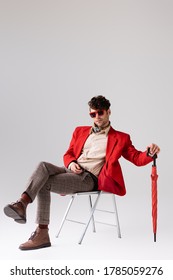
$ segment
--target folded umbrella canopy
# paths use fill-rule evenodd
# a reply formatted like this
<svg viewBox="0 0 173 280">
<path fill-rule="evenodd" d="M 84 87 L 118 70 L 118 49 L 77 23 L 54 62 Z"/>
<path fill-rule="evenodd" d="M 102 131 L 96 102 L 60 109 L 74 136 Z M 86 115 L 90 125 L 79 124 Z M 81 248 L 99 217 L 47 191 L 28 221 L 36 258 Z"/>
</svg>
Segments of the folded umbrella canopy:
<svg viewBox="0 0 173 280">
<path fill-rule="evenodd" d="M 152 218 L 153 228 L 154 238 L 154 242 L 156 242 L 157 223 L 157 202 L 158 204 L 157 197 L 157 182 L 158 176 L 157 171 L 156 160 L 157 156 L 156 153 L 153 157 L 152 171 L 151 174 L 151 181 L 152 185 L 151 186 L 152 190 L 151 188 L 152 194 Z M 148 152 L 149 154 L 149 149 Z"/>
</svg>

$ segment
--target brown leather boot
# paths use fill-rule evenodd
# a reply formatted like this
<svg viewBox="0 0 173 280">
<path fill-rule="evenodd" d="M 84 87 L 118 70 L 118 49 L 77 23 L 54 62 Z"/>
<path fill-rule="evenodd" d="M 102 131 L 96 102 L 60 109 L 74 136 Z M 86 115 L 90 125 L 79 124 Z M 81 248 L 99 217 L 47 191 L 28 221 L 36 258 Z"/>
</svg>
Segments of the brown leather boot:
<svg viewBox="0 0 173 280">
<path fill-rule="evenodd" d="M 38 226 L 36 230 L 33 234 L 32 232 L 32 234 L 28 241 L 24 243 L 19 246 L 19 249 L 24 250 L 31 250 L 43 248 L 52 246 L 51 245 L 50 240 L 48 232 L 48 229 L 40 229 Z"/>
<path fill-rule="evenodd" d="M 21 199 L 17 201 L 17 202 L 9 204 L 8 205 L 4 207 L 4 212 L 6 216 L 7 214 L 7 216 L 12 218 L 17 222 L 22 224 L 26 223 L 26 205 Z"/>
</svg>

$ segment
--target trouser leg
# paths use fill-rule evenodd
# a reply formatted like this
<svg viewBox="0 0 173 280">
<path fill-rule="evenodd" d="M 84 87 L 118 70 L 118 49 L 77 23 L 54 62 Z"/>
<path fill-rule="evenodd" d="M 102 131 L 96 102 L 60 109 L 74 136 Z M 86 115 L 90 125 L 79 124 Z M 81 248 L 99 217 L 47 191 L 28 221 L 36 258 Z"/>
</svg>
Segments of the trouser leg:
<svg viewBox="0 0 173 280">
<path fill-rule="evenodd" d="M 26 188 L 25 192 L 28 194 L 32 201 L 34 200 L 36 196 L 38 201 L 37 208 L 37 217 L 36 222 L 39 220 L 38 217 L 41 216 L 43 217 L 39 223 L 42 224 L 49 224 L 50 200 L 50 189 L 46 186 L 48 186 L 47 183 L 50 177 L 58 174 L 65 173 L 65 167 L 59 167 L 47 162 L 40 162 L 35 170 L 31 176 L 27 185 Z"/>
<path fill-rule="evenodd" d="M 94 181 L 87 172 L 83 172 L 82 174 L 78 175 L 74 173 L 63 167 L 58 167 L 49 163 L 41 162 L 31 177 L 28 185 L 26 191 L 26 193 L 30 196 L 33 201 L 37 195 L 38 204 L 37 207 L 37 214 L 36 223 L 41 224 L 49 224 L 50 212 L 50 191 L 58 194 L 68 194 L 77 192 L 82 191 L 91 191 L 94 187 Z"/>
<path fill-rule="evenodd" d="M 65 173 L 65 167 L 59 167 L 54 165 L 50 163 L 44 162 L 40 162 L 35 170 L 31 176 L 27 185 L 26 188 L 25 192 L 29 195 L 32 201 L 33 201 L 38 193 L 43 187 L 51 176 L 63 173 Z"/>
</svg>

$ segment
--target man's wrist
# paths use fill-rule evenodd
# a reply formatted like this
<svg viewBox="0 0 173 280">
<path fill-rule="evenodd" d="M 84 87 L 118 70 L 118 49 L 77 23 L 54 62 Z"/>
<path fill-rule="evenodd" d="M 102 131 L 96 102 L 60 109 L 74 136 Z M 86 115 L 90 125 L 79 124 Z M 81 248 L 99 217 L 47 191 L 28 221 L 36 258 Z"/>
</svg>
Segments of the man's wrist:
<svg viewBox="0 0 173 280">
<path fill-rule="evenodd" d="M 77 162 L 75 161 L 74 161 L 70 162 L 70 164 L 68 165 L 68 169 L 71 170 L 71 166 L 74 165 L 72 164 Z"/>
</svg>

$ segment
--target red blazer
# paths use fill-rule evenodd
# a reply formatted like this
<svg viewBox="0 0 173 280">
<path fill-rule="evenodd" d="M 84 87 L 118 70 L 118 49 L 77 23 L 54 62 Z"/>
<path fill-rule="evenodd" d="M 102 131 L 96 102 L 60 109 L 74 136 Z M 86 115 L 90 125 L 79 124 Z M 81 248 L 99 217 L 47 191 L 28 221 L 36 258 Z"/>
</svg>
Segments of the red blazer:
<svg viewBox="0 0 173 280">
<path fill-rule="evenodd" d="M 133 146 L 129 135 L 125 133 L 115 130 L 111 127 L 108 134 L 108 139 L 106 151 L 106 157 L 105 162 L 99 174 L 98 179 L 98 189 L 113 193 L 122 196 L 126 194 L 125 185 L 121 168 L 118 159 L 122 156 L 129 161 L 138 166 L 143 166 L 147 164 L 152 161 L 152 158 L 148 156 L 146 151 L 144 152 L 139 151 Z M 82 126 L 76 128 L 74 132 L 68 149 L 64 155 L 64 163 L 66 167 L 73 161 L 77 160 L 81 153 L 85 142 L 89 135 L 90 130 L 92 126 Z"/>
</svg>

